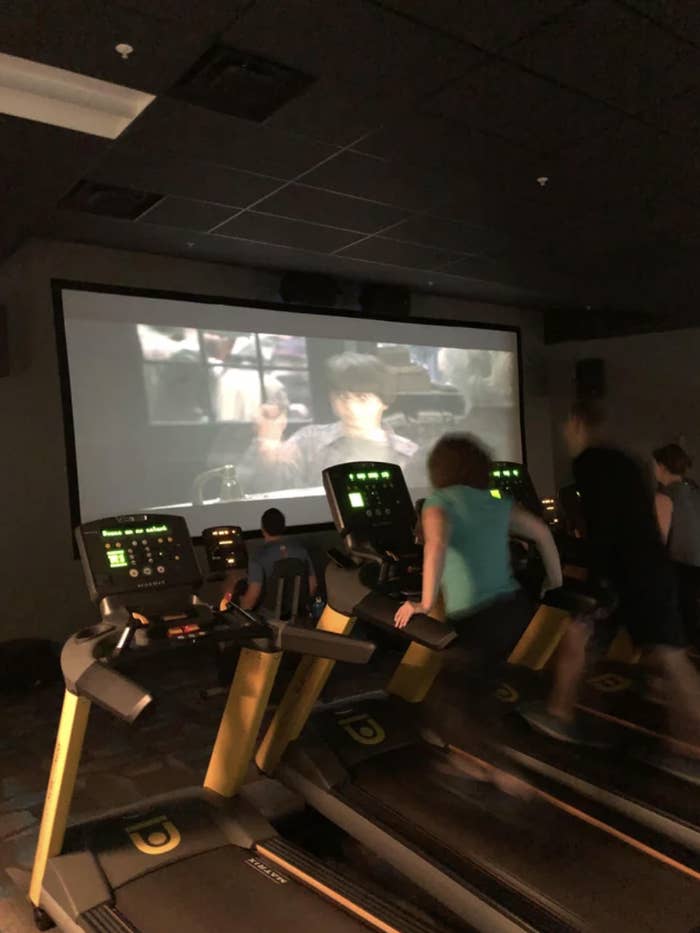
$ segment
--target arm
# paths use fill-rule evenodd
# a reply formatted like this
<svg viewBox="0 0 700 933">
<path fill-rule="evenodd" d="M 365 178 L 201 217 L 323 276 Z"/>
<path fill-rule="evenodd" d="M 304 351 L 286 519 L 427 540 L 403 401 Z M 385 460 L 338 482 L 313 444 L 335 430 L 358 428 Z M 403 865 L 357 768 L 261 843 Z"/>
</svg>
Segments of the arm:
<svg viewBox="0 0 700 933">
<path fill-rule="evenodd" d="M 245 610 L 249 611 L 255 608 L 261 598 L 265 576 L 265 572 L 262 565 L 257 558 L 249 560 L 248 575 L 248 584 L 245 592 L 238 601 L 241 608 Z"/>
<path fill-rule="evenodd" d="M 249 582 L 248 586 L 245 593 L 240 600 L 240 607 L 245 610 L 249 611 L 255 608 L 260 599 L 262 592 L 262 584 L 260 583 Z"/>
<path fill-rule="evenodd" d="M 667 545 L 669 536 L 673 514 L 673 502 L 670 497 L 662 493 L 655 494 L 655 507 L 658 524 L 663 542 Z"/>
<path fill-rule="evenodd" d="M 245 492 L 250 493 L 268 492 L 274 489 L 296 488 L 303 485 L 302 452 L 300 444 L 304 439 L 303 428 L 286 440 L 282 439 L 287 423 L 286 411 L 273 404 L 266 404 L 261 406 L 256 426 L 256 435 L 249 446 L 237 462 L 237 471 Z"/>
<path fill-rule="evenodd" d="M 317 577 L 312 573 L 308 578 L 308 594 L 311 599 L 313 599 L 317 593 L 318 585 Z"/>
<path fill-rule="evenodd" d="M 538 550 L 545 569 L 545 577 L 544 590 L 553 589 L 562 586 L 562 576 L 561 565 L 558 552 L 550 531 L 544 522 L 517 504 L 512 507 L 510 519 L 509 530 L 512 535 L 524 538 L 532 542 Z"/>
<path fill-rule="evenodd" d="M 404 628 L 415 613 L 430 613 L 435 605 L 440 587 L 445 561 L 449 531 L 449 526 L 446 513 L 438 507 L 433 506 L 423 509 L 421 517 L 424 537 L 422 598 L 420 603 L 405 602 L 395 614 L 395 623 L 397 627 Z"/>
</svg>

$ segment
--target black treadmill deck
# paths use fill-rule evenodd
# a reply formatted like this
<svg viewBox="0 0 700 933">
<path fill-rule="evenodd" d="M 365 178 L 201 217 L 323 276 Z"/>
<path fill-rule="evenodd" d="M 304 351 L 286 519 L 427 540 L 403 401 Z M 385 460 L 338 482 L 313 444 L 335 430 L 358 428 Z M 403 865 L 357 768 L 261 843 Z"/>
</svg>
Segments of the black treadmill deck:
<svg viewBox="0 0 700 933">
<path fill-rule="evenodd" d="M 552 916 L 570 915 L 572 924 L 601 931 L 636 930 L 687 933 L 700 915 L 700 885 L 690 878 L 586 824 L 541 803 L 516 801 L 487 786 L 464 779 L 448 788 L 434 767 L 435 755 L 417 757 L 414 747 L 391 754 L 389 769 L 381 758 L 366 761 L 353 769 L 350 797 L 356 806 L 362 797 L 375 818 L 409 833 L 411 824 L 435 840 L 434 855 L 447 849 L 459 857 L 474 858 L 492 869 L 493 877 L 506 881 L 546 911 L 547 901 L 552 905 Z"/>
</svg>

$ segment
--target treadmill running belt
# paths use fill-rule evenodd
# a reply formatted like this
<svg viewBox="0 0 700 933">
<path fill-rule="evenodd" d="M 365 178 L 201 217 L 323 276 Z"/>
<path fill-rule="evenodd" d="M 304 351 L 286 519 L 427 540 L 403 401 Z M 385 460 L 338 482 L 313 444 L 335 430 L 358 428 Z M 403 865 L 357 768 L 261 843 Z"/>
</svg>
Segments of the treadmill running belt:
<svg viewBox="0 0 700 933">
<path fill-rule="evenodd" d="M 178 930 L 200 930 L 212 933 L 234 930 L 238 933 L 272 933 L 278 929 L 288 933 L 308 933 L 312 931 L 335 933 L 357 933 L 368 928 L 362 922 L 293 880 L 274 864 L 252 852 L 226 846 L 170 865 L 158 872 L 142 876 L 117 890 L 118 909 L 142 933 L 173 933 Z"/>
<path fill-rule="evenodd" d="M 599 933 L 617 933 L 626 927 L 640 933 L 663 930 L 667 933 L 686 933 L 695 925 L 700 914 L 700 884 L 618 840 L 539 801 L 525 802 L 510 798 L 491 787 L 457 776 L 447 778 L 434 767 L 443 754 L 425 755 L 417 762 L 414 748 L 392 754 L 390 772 L 380 759 L 371 759 L 354 770 L 353 787 L 374 800 L 374 815 L 392 826 L 392 813 L 400 814 L 419 829 L 459 855 L 486 863 L 493 871 L 531 895 L 534 889 Z"/>
</svg>

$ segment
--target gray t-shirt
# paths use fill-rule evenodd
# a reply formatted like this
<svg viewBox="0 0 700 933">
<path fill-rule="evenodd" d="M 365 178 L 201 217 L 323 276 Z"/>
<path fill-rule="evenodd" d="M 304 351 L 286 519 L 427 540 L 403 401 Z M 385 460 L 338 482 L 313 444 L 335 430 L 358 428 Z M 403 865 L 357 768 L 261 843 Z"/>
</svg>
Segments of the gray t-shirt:
<svg viewBox="0 0 700 933">
<path fill-rule="evenodd" d="M 290 558 L 299 559 L 306 564 L 309 576 L 315 576 L 315 571 L 309 553 L 303 545 L 286 538 L 273 541 L 269 541 L 262 545 L 249 561 L 248 574 L 249 582 L 264 585 L 266 580 L 270 578 L 274 565 L 278 561 Z"/>
<path fill-rule="evenodd" d="M 664 488 L 664 492 L 673 501 L 673 511 L 668 543 L 669 555 L 676 562 L 693 566 L 700 566 L 700 491 L 689 484 L 684 482 L 678 482 Z"/>
</svg>

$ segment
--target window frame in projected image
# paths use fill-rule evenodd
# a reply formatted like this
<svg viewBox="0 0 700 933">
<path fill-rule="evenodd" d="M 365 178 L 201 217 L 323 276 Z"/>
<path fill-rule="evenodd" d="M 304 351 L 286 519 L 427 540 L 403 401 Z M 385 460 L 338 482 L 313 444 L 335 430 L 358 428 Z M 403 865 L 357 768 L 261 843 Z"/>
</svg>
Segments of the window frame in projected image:
<svg viewBox="0 0 700 933">
<path fill-rule="evenodd" d="M 318 367 L 318 360 L 313 362 L 308 351 L 309 341 L 325 339 L 356 344 L 361 354 L 360 344 L 416 350 L 423 346 L 436 349 L 439 338 L 446 348 L 469 350 L 466 336 L 460 341 L 455 338 L 458 347 L 441 336 L 426 340 L 425 328 L 449 328 L 453 333 L 464 329 L 511 335 L 511 345 L 501 345 L 503 352 L 512 353 L 517 369 L 511 384 L 513 393 L 518 393 L 512 404 L 512 443 L 518 436 L 522 462 L 527 464 L 521 337 L 520 327 L 509 325 L 412 316 L 406 321 L 379 314 L 369 315 L 356 310 L 312 307 L 221 296 L 211 296 L 157 289 L 136 288 L 57 279 L 51 282 L 63 412 L 70 508 L 73 527 L 81 523 L 80 466 L 82 461 L 83 478 L 102 475 L 85 467 L 90 448 L 83 431 L 83 458 L 81 462 L 78 446 L 79 439 L 73 403 L 73 388 L 71 381 L 68 320 L 74 326 L 75 320 L 82 319 L 77 312 L 64 309 L 64 292 L 80 292 L 106 296 L 123 296 L 131 299 L 158 300 L 196 305 L 218 306 L 209 315 L 209 320 L 199 320 L 195 310 L 188 323 L 173 321 L 164 325 L 152 309 L 146 309 L 141 320 L 133 316 L 133 310 L 126 314 L 124 326 L 136 324 L 141 357 L 143 389 L 147 407 L 146 416 L 152 428 L 169 430 L 204 425 L 209 427 L 229 424 L 240 425 L 251 423 L 250 406 L 246 400 L 246 413 L 226 416 L 217 405 L 214 386 L 222 373 L 250 373 L 251 383 L 258 381 L 261 401 L 266 401 L 265 380 L 271 377 L 274 384 L 276 375 L 307 373 L 310 416 L 304 417 L 304 404 L 293 405 L 289 420 L 290 428 L 297 423 L 302 431 L 304 424 L 322 425 L 327 419 L 318 420 L 318 407 L 324 405 L 316 397 L 318 387 L 312 376 L 312 366 Z M 150 329 L 152 339 L 171 326 L 192 333 L 183 337 L 183 353 L 180 360 L 191 360 L 174 364 L 186 367 L 195 366 L 199 374 L 194 381 L 201 380 L 201 409 L 188 416 L 173 418 L 172 414 L 161 418 L 154 408 L 155 393 L 148 393 L 149 369 L 156 373 L 162 367 L 174 366 L 167 350 L 150 353 L 143 329 Z M 211 337 L 230 338 L 237 335 L 242 338 L 253 338 L 249 355 L 217 356 L 211 352 Z M 301 349 L 295 347 L 278 357 L 274 339 L 268 343 L 273 349 L 263 353 L 262 340 L 270 337 L 300 337 L 303 342 Z M 356 319 L 360 330 L 357 335 L 346 330 L 344 335 L 323 335 L 331 319 Z M 333 527 L 329 519 L 305 521 L 297 514 L 291 516 L 290 527 L 299 530 L 329 529 Z M 88 513 L 84 519 L 89 521 L 96 502 L 101 503 L 104 492 L 98 488 L 99 495 L 94 494 L 95 486 L 89 482 L 85 502 Z M 254 319 L 240 327 L 241 313 L 247 310 L 259 310 L 261 320 L 267 312 L 267 325 Z M 217 313 L 220 321 L 227 308 L 238 312 L 238 323 L 234 320 L 227 326 L 211 322 Z M 367 336 L 360 322 L 374 322 L 385 328 L 392 324 L 392 330 Z M 310 334 L 298 320 L 303 317 L 328 319 L 315 325 L 310 324 Z M 196 501 L 187 509 L 187 503 L 181 502 L 182 514 L 196 520 Z M 121 514 L 148 508 L 155 503 L 145 502 L 138 508 L 116 508 L 111 511 Z M 107 397 L 104 407 L 106 430 L 109 430 L 109 408 Z M 291 334 L 284 328 L 283 317 L 288 314 L 290 321 Z M 489 348 L 489 338 L 485 333 L 481 347 Z M 104 320 L 121 325 L 114 317 L 104 316 Z M 491 342 L 491 349 L 499 349 L 498 342 Z M 399 330 L 395 338 L 386 336 L 395 332 L 395 327 Z M 253 530 L 251 520 L 242 523 Z M 245 533 L 250 536 L 257 534 L 257 529 Z M 416 331 L 411 341 L 411 331 L 415 325 Z M 96 312 L 95 321 L 100 322 L 100 315 Z M 156 508 L 165 509 L 166 505 L 157 504 Z M 267 506 L 260 502 L 260 512 Z M 158 377 L 152 376 L 151 381 L 156 383 Z M 472 349 L 479 350 L 478 342 Z M 196 540 L 199 529 L 194 529 Z M 318 495 L 309 491 L 309 497 Z M 210 524 L 218 523 L 215 518 Z M 146 484 L 143 489 L 152 488 Z"/>
</svg>

